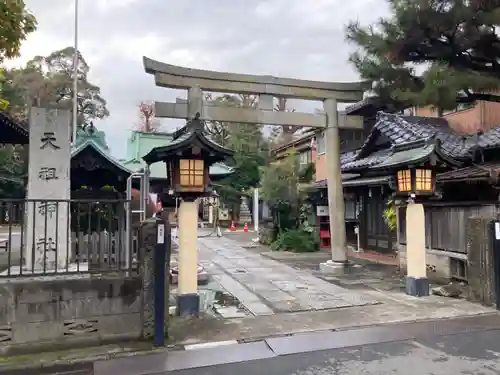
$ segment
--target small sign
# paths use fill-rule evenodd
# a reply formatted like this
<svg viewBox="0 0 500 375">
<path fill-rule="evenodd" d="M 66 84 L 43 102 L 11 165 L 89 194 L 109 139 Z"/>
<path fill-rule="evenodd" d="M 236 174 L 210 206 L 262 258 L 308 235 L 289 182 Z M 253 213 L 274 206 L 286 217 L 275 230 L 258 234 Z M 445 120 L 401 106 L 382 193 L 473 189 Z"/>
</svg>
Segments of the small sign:
<svg viewBox="0 0 500 375">
<path fill-rule="evenodd" d="M 163 244 L 164 242 L 165 231 L 165 227 L 164 224 L 158 224 L 157 235 L 157 243 L 159 244 Z"/>
<path fill-rule="evenodd" d="M 229 211 L 230 210 L 226 209 L 219 208 L 219 220 L 229 220 Z"/>
<path fill-rule="evenodd" d="M 329 216 L 328 210 L 328 206 L 317 206 L 316 208 L 317 212 L 317 216 Z"/>
<path fill-rule="evenodd" d="M 500 222 L 495 222 L 495 238 L 498 240 L 500 240 Z"/>
</svg>

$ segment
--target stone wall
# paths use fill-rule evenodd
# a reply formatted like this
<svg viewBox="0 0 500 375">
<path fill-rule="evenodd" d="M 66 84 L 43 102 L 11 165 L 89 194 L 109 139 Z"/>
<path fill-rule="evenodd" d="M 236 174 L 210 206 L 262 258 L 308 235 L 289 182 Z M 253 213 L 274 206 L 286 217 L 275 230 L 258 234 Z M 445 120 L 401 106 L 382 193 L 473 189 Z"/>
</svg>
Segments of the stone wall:
<svg viewBox="0 0 500 375">
<path fill-rule="evenodd" d="M 436 281 L 445 281 L 451 279 L 450 258 L 454 257 L 460 259 L 467 260 L 467 255 L 454 253 L 433 249 L 427 249 L 426 254 L 427 276 L 430 279 Z M 406 270 L 406 246 L 400 244 L 398 254 L 401 269 Z"/>
<path fill-rule="evenodd" d="M 97 276 L 83 275 L 12 279 L 0 282 L 0 354 L 10 354 L 41 351 L 49 345 L 52 350 L 58 347 L 65 347 L 91 345 L 98 343 L 141 338 L 143 329 L 142 316 L 142 279 L 138 276 L 131 277 L 117 276 Z"/>
</svg>

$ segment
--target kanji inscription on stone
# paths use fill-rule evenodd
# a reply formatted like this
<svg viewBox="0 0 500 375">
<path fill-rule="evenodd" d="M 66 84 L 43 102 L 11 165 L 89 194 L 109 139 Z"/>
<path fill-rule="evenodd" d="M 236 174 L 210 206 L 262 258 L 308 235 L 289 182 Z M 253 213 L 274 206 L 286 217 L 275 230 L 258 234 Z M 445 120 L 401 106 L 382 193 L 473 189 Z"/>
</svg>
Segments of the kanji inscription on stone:
<svg viewBox="0 0 500 375">
<path fill-rule="evenodd" d="M 44 132 L 43 137 L 41 137 L 41 144 L 40 149 L 42 150 L 48 147 L 57 150 L 61 148 L 56 144 L 56 140 L 55 133 L 53 132 Z"/>
<path fill-rule="evenodd" d="M 58 179 L 58 177 L 56 172 L 56 168 L 52 167 L 41 167 L 39 173 L 39 178 L 42 180 L 46 180 L 44 181 Z"/>
<path fill-rule="evenodd" d="M 38 213 L 41 215 L 46 216 L 50 219 L 52 219 L 54 213 L 56 212 L 57 208 L 57 203 L 55 202 L 43 202 L 38 204 Z"/>
</svg>

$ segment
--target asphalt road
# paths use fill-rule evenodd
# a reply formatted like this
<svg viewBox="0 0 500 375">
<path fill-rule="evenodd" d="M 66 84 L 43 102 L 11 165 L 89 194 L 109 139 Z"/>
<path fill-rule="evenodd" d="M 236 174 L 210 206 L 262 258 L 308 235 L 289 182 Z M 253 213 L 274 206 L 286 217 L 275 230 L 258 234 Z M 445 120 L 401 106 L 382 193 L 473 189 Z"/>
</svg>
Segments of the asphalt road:
<svg viewBox="0 0 500 375">
<path fill-rule="evenodd" d="M 10 238 L 10 243 L 8 249 L 0 248 L 0 272 L 4 270 L 8 267 L 9 263 L 9 248 L 10 250 L 10 265 L 19 265 L 20 258 L 21 236 L 20 232 L 12 232 Z M 0 232 L 0 240 L 5 240 L 3 239 L 9 240 L 9 236 L 8 232 Z M 26 238 L 23 240 L 26 241 Z"/>
<path fill-rule="evenodd" d="M 324 331 L 269 338 L 260 341 L 189 350 L 171 351 L 137 357 L 121 358 L 94 363 L 94 375 L 164 375 L 168 374 L 187 375 L 273 375 L 398 374 L 422 375 L 475 374 L 487 375 L 500 373 L 500 315 L 494 315 L 439 321 L 388 325 L 341 331 Z"/>
<path fill-rule="evenodd" d="M 388 341 L 364 345 L 350 345 L 335 349 L 310 351 L 287 355 L 280 355 L 269 358 L 211 366 L 169 371 L 147 371 L 147 367 L 155 367 L 153 363 L 158 361 L 160 354 L 112 360 L 106 362 L 119 361 L 124 365 L 119 369 L 115 366 L 106 368 L 95 364 L 77 364 L 33 370 L 1 371 L 2 375 L 148 375 L 302 375 L 359 375 L 363 374 L 378 375 L 396 374 L 415 375 L 448 375 L 452 374 L 473 375 L 498 375 L 500 371 L 500 326 L 499 328 L 467 332 L 462 328 L 461 333 L 441 335 L 430 337 L 425 336 L 407 340 Z M 205 356 L 202 352 L 220 349 L 220 353 L 226 352 L 229 361 L 232 351 L 227 347 L 200 349 L 185 352 L 190 354 L 192 366 L 198 356 Z M 165 365 L 170 359 L 163 354 L 161 361 Z"/>
<path fill-rule="evenodd" d="M 162 374 L 191 375 L 253 375 L 257 374 L 274 375 L 344 375 L 379 374 L 432 375 L 468 374 L 495 375 L 500 374 L 500 330 L 491 330 L 490 331 L 441 336 L 433 339 L 416 339 L 342 348 L 338 349 L 303 353 L 253 361 L 162 373 Z"/>
</svg>

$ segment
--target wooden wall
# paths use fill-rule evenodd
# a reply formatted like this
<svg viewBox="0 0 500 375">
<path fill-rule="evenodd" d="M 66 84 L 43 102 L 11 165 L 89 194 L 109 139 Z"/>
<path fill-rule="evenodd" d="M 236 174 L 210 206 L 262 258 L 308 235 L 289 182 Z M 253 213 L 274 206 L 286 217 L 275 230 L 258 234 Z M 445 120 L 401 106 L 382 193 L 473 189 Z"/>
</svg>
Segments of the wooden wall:
<svg viewBox="0 0 500 375">
<path fill-rule="evenodd" d="M 476 217 L 481 218 L 495 218 L 500 210 L 499 203 L 489 203 L 479 204 L 475 202 L 471 204 L 463 203 L 429 203 L 425 205 L 426 225 L 426 246 L 431 249 L 467 254 L 467 241 L 468 219 Z M 406 237 L 405 228 L 406 227 L 405 214 L 406 210 L 404 206 L 399 209 L 399 223 L 398 227 L 400 244 L 406 244 Z"/>
</svg>

